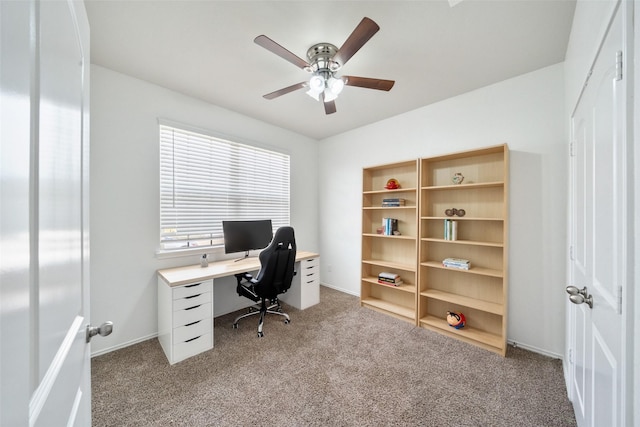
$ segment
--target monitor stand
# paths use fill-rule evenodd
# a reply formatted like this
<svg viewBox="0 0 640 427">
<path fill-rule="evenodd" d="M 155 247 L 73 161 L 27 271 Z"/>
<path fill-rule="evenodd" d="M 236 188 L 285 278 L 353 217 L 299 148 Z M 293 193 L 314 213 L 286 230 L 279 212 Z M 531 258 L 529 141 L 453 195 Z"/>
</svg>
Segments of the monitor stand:
<svg viewBox="0 0 640 427">
<path fill-rule="evenodd" d="M 236 262 L 241 261 L 248 258 L 249 256 L 249 251 L 246 251 L 244 257 L 236 259 L 233 261 Z"/>
</svg>

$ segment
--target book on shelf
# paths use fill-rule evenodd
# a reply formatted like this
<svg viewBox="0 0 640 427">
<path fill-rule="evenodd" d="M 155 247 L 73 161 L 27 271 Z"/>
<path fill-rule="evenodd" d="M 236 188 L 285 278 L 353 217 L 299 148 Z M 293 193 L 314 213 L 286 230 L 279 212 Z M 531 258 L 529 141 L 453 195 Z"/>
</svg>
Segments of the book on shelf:
<svg viewBox="0 0 640 427">
<path fill-rule="evenodd" d="M 442 265 L 446 267 L 467 270 L 471 269 L 470 268 L 470 261 L 465 259 L 455 258 L 446 258 L 442 261 Z"/>
<path fill-rule="evenodd" d="M 392 282 L 383 280 L 378 280 L 379 285 L 380 284 L 392 286 L 398 286 L 404 283 L 403 282 L 402 280 Z"/>
<path fill-rule="evenodd" d="M 382 201 L 382 207 L 397 207 L 404 206 L 407 204 L 406 203 L 405 199 L 401 198 L 384 198 Z"/>
<path fill-rule="evenodd" d="M 394 235 L 394 232 L 398 231 L 398 220 L 393 218 L 383 218 L 382 220 L 383 234 L 386 235 Z"/>
<path fill-rule="evenodd" d="M 458 228 L 458 221 L 453 220 L 449 219 L 445 219 L 444 222 L 444 240 L 449 240 L 453 241 L 457 240 Z"/>
<path fill-rule="evenodd" d="M 399 275 L 395 273 L 382 272 L 378 274 L 378 283 L 383 284 L 395 286 L 398 286 L 403 283 L 402 279 Z"/>
</svg>

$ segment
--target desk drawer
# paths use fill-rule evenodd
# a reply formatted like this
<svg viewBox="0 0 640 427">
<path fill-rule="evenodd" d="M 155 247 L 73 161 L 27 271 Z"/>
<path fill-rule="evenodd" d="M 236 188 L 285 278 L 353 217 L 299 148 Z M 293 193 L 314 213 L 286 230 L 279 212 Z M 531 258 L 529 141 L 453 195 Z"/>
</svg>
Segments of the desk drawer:
<svg viewBox="0 0 640 427">
<path fill-rule="evenodd" d="M 208 292 L 212 292 L 213 288 L 213 280 L 212 279 L 198 282 L 192 284 L 175 287 L 172 289 L 173 291 L 172 295 L 174 299 L 178 299 L 192 296 Z"/>
<path fill-rule="evenodd" d="M 319 285 L 319 278 L 317 275 L 313 275 L 313 276 L 302 278 L 301 282 L 303 286 L 312 286 Z"/>
<path fill-rule="evenodd" d="M 319 258 L 311 258 L 301 261 L 301 268 L 304 270 L 308 269 L 317 268 L 319 265 Z"/>
<path fill-rule="evenodd" d="M 173 348 L 173 358 L 175 363 L 210 349 L 213 347 L 213 333 L 208 333 L 192 339 L 191 340 L 175 344 Z"/>
<path fill-rule="evenodd" d="M 192 296 L 187 297 L 178 299 L 174 299 L 173 304 L 173 311 L 181 310 L 212 302 L 212 292 L 205 292 L 207 293 L 196 294 Z"/>
<path fill-rule="evenodd" d="M 208 318 L 212 318 L 212 303 L 207 303 L 194 307 L 176 311 L 173 314 L 173 328 L 176 328 L 182 326 L 201 320 Z"/>
<path fill-rule="evenodd" d="M 207 318 L 188 325 L 178 327 L 174 329 L 173 334 L 173 340 L 174 344 L 185 342 L 191 339 L 196 338 L 202 335 L 212 332 L 213 325 L 213 321 L 211 318 Z"/>
<path fill-rule="evenodd" d="M 317 276 L 319 275 L 319 266 L 312 266 L 314 267 L 303 269 L 302 270 L 301 275 L 303 278 Z"/>
</svg>

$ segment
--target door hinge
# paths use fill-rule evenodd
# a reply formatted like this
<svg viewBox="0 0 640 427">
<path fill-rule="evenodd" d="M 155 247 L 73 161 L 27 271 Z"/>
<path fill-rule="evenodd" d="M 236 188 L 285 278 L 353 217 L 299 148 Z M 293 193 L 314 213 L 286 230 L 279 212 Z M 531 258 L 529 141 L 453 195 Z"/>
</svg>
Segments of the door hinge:
<svg viewBox="0 0 640 427">
<path fill-rule="evenodd" d="M 618 295 L 617 296 L 618 310 L 618 314 L 622 314 L 622 310 L 623 296 L 622 297 L 623 290 L 622 286 L 619 286 L 617 290 Z"/>
<path fill-rule="evenodd" d="M 569 358 L 569 363 L 572 364 L 573 364 L 573 352 L 571 347 L 569 350 L 568 356 Z"/>
<path fill-rule="evenodd" d="M 571 141 L 570 144 L 570 157 L 574 157 L 575 155 L 575 141 Z"/>
<path fill-rule="evenodd" d="M 615 81 L 619 81 L 622 80 L 623 76 L 623 61 L 622 57 L 623 55 L 622 51 L 617 51 L 616 54 L 616 61 L 615 66 L 616 70 L 615 77 Z"/>
<path fill-rule="evenodd" d="M 574 252 L 574 248 L 572 244 L 569 248 L 569 256 L 571 261 L 574 261 L 575 259 Z"/>
</svg>

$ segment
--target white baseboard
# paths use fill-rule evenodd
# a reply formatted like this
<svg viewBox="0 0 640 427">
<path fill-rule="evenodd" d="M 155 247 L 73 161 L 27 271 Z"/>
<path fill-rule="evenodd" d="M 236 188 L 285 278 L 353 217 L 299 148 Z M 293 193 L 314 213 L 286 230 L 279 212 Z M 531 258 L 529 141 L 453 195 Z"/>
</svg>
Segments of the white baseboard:
<svg viewBox="0 0 640 427">
<path fill-rule="evenodd" d="M 147 336 L 138 338 L 124 343 L 121 343 L 115 346 L 106 348 L 95 352 L 92 352 L 91 357 L 95 357 L 117 350 L 139 343 L 151 339 L 155 338 L 159 335 L 156 332 Z"/>
<path fill-rule="evenodd" d="M 352 295 L 358 297 L 360 297 L 360 294 L 352 291 L 347 290 L 342 288 L 336 287 L 326 283 L 320 283 L 321 285 L 344 293 Z"/>
<path fill-rule="evenodd" d="M 524 349 L 530 351 L 546 356 L 556 359 L 560 359 L 564 363 L 564 356 L 560 354 L 556 353 L 523 343 L 519 343 L 511 340 L 507 340 L 507 343 L 515 347 L 519 347 Z"/>
</svg>

